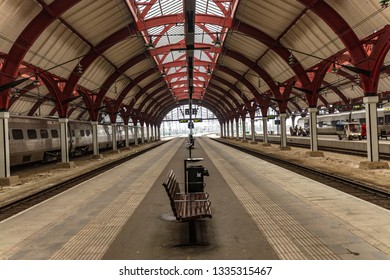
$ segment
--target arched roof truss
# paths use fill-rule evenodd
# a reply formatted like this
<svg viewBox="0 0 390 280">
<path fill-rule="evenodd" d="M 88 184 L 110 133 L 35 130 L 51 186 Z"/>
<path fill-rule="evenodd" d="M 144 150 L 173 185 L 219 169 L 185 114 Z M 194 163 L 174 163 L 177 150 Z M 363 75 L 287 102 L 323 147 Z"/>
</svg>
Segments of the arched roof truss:
<svg viewBox="0 0 390 280">
<path fill-rule="evenodd" d="M 102 114 L 109 114 L 112 121 L 119 112 L 123 118 L 151 122 L 161 121 L 167 109 L 188 101 L 190 97 L 196 102 L 202 102 L 213 110 L 220 119 L 253 112 L 254 106 L 264 111 L 272 105 L 276 110 L 299 114 L 308 107 L 327 107 L 350 108 L 350 104 L 361 103 L 364 95 L 378 95 L 381 102 L 389 101 L 390 71 L 389 65 L 390 9 L 376 0 L 363 1 L 357 5 L 355 0 L 332 1 L 328 0 L 282 0 L 278 1 L 238 0 L 118 0 L 84 0 L 54 1 L 30 0 L 20 1 L 4 0 L 0 9 L 0 68 L 0 108 L 17 114 L 67 117 L 98 121 Z"/>
</svg>

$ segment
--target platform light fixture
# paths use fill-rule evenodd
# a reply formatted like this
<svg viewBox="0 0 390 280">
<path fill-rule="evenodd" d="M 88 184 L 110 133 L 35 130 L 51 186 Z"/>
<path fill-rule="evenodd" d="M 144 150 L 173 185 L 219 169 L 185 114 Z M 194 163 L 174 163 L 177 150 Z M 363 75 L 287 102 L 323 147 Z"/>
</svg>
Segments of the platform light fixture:
<svg viewBox="0 0 390 280">
<path fill-rule="evenodd" d="M 358 75 L 356 79 L 355 77 L 355 83 L 359 85 L 360 83 L 360 78 Z"/>
<path fill-rule="evenodd" d="M 214 47 L 217 48 L 221 48 L 222 44 L 219 38 L 219 34 L 217 31 L 216 36 L 216 40 L 214 42 Z"/>
<path fill-rule="evenodd" d="M 164 77 L 166 77 L 166 74 L 165 67 L 163 67 L 162 70 L 161 76 Z"/>
<path fill-rule="evenodd" d="M 75 70 L 78 75 L 82 75 L 83 73 L 83 68 L 79 60 L 78 63 L 75 69 Z"/>
<path fill-rule="evenodd" d="M 335 61 L 333 62 L 332 73 L 336 73 L 338 69 L 337 70 L 336 63 Z"/>
<path fill-rule="evenodd" d="M 33 83 L 34 86 L 40 86 L 40 82 L 37 74 L 35 74 L 35 79 Z"/>
<path fill-rule="evenodd" d="M 291 51 L 288 59 L 288 63 L 291 67 L 292 66 L 296 64 L 296 60 Z"/>
<path fill-rule="evenodd" d="M 208 76 L 212 74 L 211 73 L 210 65 L 208 65 L 206 73 Z"/>
<path fill-rule="evenodd" d="M 155 46 L 153 43 L 153 38 L 151 34 L 149 37 L 149 42 L 144 45 L 147 47 L 147 50 L 152 50 L 156 47 Z"/>
</svg>

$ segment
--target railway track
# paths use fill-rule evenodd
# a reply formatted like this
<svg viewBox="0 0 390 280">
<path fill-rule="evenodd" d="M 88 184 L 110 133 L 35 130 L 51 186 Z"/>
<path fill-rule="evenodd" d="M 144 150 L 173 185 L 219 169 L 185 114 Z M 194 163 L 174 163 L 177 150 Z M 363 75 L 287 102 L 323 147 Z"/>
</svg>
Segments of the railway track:
<svg viewBox="0 0 390 280">
<path fill-rule="evenodd" d="M 155 145 L 146 148 L 135 153 L 108 163 L 95 169 L 85 172 L 68 180 L 54 185 L 49 188 L 40 191 L 0 207 L 0 221 L 4 220 L 31 207 L 59 194 L 87 180 L 115 167 L 128 161 L 167 142 L 168 141 L 163 141 L 165 142 L 160 142 Z"/>
<path fill-rule="evenodd" d="M 384 208 L 390 210 L 390 192 L 384 190 L 367 183 L 356 181 L 350 178 L 343 177 L 333 174 L 308 167 L 278 158 L 272 156 L 268 154 L 261 153 L 260 151 L 237 145 L 223 140 L 213 139 L 216 141 L 251 155 L 299 174 L 349 194 Z"/>
<path fill-rule="evenodd" d="M 348 149 L 342 149 L 331 147 L 318 146 L 320 151 L 325 151 L 330 152 L 356 156 L 365 157 L 367 156 L 367 152 L 363 151 L 354 150 Z M 296 147 L 310 149 L 310 145 L 301 144 L 297 143 L 289 143 L 288 145 L 292 147 Z M 390 154 L 380 153 L 379 155 L 380 159 L 390 161 Z M 269 142 L 275 144 L 280 144 L 280 142 L 272 141 L 274 142 Z"/>
<path fill-rule="evenodd" d="M 343 149 L 331 147 L 318 146 L 320 151 L 325 151 L 330 152 L 343 154 L 350 155 L 365 157 L 366 157 L 368 152 L 349 149 Z M 288 143 L 288 146 L 295 147 L 310 149 L 310 145 L 298 143 L 290 143 L 292 142 Z M 380 153 L 379 155 L 380 159 L 390 161 L 390 154 L 386 153 Z M 272 144 L 280 144 L 280 142 L 279 141 L 275 141 L 269 140 L 268 142 Z M 259 139 L 256 140 L 259 141 Z"/>
</svg>

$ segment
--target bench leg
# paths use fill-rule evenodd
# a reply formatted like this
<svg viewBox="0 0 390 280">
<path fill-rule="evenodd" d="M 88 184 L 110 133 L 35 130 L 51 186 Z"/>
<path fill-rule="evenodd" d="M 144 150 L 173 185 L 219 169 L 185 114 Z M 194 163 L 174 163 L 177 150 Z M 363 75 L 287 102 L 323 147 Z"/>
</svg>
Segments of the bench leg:
<svg viewBox="0 0 390 280">
<path fill-rule="evenodd" d="M 192 220 L 188 222 L 189 226 L 189 243 L 195 243 L 197 242 L 196 233 L 196 229 L 195 220 Z"/>
<path fill-rule="evenodd" d="M 196 220 L 191 220 L 187 222 L 189 226 L 188 231 L 189 231 L 188 234 L 189 238 L 188 243 L 180 244 L 174 246 L 196 246 L 201 245 L 206 246 L 210 244 L 207 242 L 199 242 L 197 241 L 196 226 Z"/>
</svg>

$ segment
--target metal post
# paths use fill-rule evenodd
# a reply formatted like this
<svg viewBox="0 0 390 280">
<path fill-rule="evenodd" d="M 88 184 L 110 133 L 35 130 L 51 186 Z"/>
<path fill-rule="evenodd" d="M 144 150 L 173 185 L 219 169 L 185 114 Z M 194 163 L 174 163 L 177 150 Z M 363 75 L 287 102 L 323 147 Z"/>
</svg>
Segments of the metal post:
<svg viewBox="0 0 390 280">
<path fill-rule="evenodd" d="M 144 130 L 144 125 L 141 124 L 141 143 L 144 144 L 145 142 L 145 136 L 144 133 L 145 135 Z"/>
<path fill-rule="evenodd" d="M 281 141 L 280 145 L 281 149 L 283 149 L 287 147 L 287 139 L 286 124 L 286 120 L 287 114 L 285 113 L 281 113 L 279 114 L 280 120 L 281 138 L 280 137 Z"/>
<path fill-rule="evenodd" d="M 10 158 L 9 135 L 9 120 L 10 116 L 9 112 L 0 112 L 0 169 L 0 185 L 3 186 L 5 185 L 8 186 L 15 184 L 19 182 L 19 176 L 11 176 L 10 169 Z"/>
<path fill-rule="evenodd" d="M 138 145 L 138 127 L 136 126 L 134 126 L 134 141 L 135 145 Z"/>
<path fill-rule="evenodd" d="M 125 138 L 125 147 L 128 148 L 129 146 L 129 126 L 127 123 L 125 126 L 124 124 Z"/>
<path fill-rule="evenodd" d="M 308 108 L 309 116 L 310 135 L 310 139 L 311 151 L 315 152 L 318 151 L 318 144 L 317 125 L 317 108 Z"/>
<path fill-rule="evenodd" d="M 268 144 L 268 117 L 264 117 L 264 115 L 262 119 L 263 125 L 263 142 L 264 144 Z"/>
<path fill-rule="evenodd" d="M 367 154 L 369 162 L 375 162 L 379 161 L 379 143 L 378 139 L 377 116 L 377 104 L 379 100 L 379 96 L 365 96 L 363 100 L 366 110 L 366 121 L 367 143 Z"/>
<path fill-rule="evenodd" d="M 245 118 L 246 117 L 242 118 L 242 128 L 243 136 L 243 140 L 246 141 L 246 123 Z"/>
<path fill-rule="evenodd" d="M 69 163 L 69 144 L 68 137 L 69 133 L 68 128 L 68 119 L 66 118 L 61 118 L 59 119 L 60 129 L 61 149 L 61 159 L 62 163 Z M 70 138 L 70 141 L 72 141 L 72 138 Z"/>
<path fill-rule="evenodd" d="M 240 121 L 236 120 L 236 138 L 239 139 L 239 122 Z"/>
<path fill-rule="evenodd" d="M 116 124 L 112 124 L 112 147 L 113 151 L 117 150 L 117 134 L 116 132 L 117 128 Z"/>
<path fill-rule="evenodd" d="M 255 125 L 254 118 L 251 118 L 251 134 L 252 142 L 255 142 Z"/>
<path fill-rule="evenodd" d="M 98 131 L 97 129 L 98 123 L 97 121 L 93 121 L 91 122 L 92 128 L 92 133 L 93 149 L 93 153 L 95 156 L 99 155 L 99 150 L 98 135 Z"/>
<path fill-rule="evenodd" d="M 230 136 L 230 131 L 229 120 L 227 120 L 225 124 L 226 126 L 227 134 L 227 138 L 231 137 Z"/>
<path fill-rule="evenodd" d="M 0 173 L 0 177 L 10 177 L 10 159 L 9 140 L 8 133 L 9 129 L 8 125 L 10 116 L 9 112 L 0 112 L 0 145 L 1 149 L 0 156 L 0 162 L 1 168 Z"/>
</svg>

